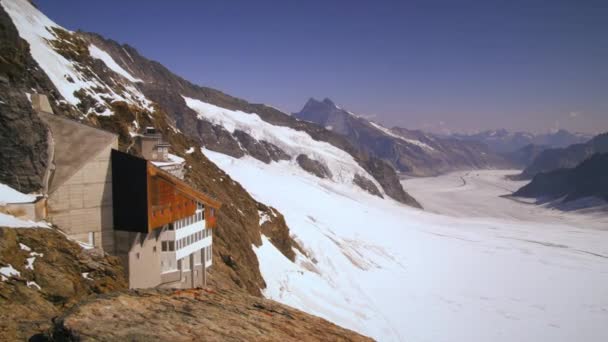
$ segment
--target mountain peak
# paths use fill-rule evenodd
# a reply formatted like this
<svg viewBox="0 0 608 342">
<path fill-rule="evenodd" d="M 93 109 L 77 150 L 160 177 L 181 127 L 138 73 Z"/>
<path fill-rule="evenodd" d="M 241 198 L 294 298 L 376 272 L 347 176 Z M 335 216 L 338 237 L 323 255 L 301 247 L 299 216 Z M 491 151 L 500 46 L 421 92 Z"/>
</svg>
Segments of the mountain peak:
<svg viewBox="0 0 608 342">
<path fill-rule="evenodd" d="M 331 99 L 327 98 L 326 97 L 323 101 L 324 104 L 338 108 L 338 107 Z"/>
</svg>

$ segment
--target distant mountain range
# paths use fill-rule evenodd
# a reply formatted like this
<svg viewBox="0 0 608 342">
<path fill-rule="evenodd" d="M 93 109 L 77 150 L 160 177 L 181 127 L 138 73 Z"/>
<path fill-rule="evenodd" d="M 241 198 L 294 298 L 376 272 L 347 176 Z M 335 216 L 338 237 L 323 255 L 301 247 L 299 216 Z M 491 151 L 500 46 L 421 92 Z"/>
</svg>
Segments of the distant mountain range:
<svg viewBox="0 0 608 342">
<path fill-rule="evenodd" d="M 451 137 L 461 140 L 468 141 L 477 141 L 485 144 L 493 151 L 499 153 L 510 153 L 520 149 L 530 144 L 540 146 L 544 146 L 550 148 L 557 148 L 566 147 L 573 144 L 584 143 L 594 136 L 582 133 L 574 133 L 564 130 L 560 130 L 550 133 L 537 134 L 526 132 L 511 132 L 505 129 L 499 129 L 497 130 L 490 130 L 473 134 L 452 134 Z"/>
<path fill-rule="evenodd" d="M 597 136 L 585 143 L 574 144 L 564 148 L 555 148 L 547 149 L 539 153 L 517 178 L 524 179 L 530 179 L 542 172 L 547 172 L 563 168 L 573 168 L 591 156 L 596 153 L 603 153 L 608 152 L 608 132 Z"/>
<path fill-rule="evenodd" d="M 375 157 L 387 161 L 397 170 L 404 174 L 412 176 L 431 176 L 455 170 L 464 169 L 498 168 L 509 165 L 505 158 L 493 152 L 485 145 L 478 141 L 435 136 L 424 132 L 397 127 L 390 129 L 346 110 L 338 106 L 331 100 L 327 98 L 321 101 L 311 98 L 299 113 L 294 113 L 295 118 L 315 123 L 343 136 L 353 145 Z"/>
<path fill-rule="evenodd" d="M 548 146 L 540 145 L 528 144 L 514 151 L 502 153 L 502 155 L 512 162 L 513 164 L 519 168 L 524 168 L 531 164 L 542 152 L 548 149 Z"/>
<path fill-rule="evenodd" d="M 573 168 L 561 168 L 549 172 L 537 174 L 529 184 L 523 187 L 514 193 L 514 196 L 527 197 L 550 200 L 558 199 L 562 202 L 568 202 L 579 199 L 589 197 L 597 197 L 608 201 L 608 153 L 597 153 Z"/>
</svg>

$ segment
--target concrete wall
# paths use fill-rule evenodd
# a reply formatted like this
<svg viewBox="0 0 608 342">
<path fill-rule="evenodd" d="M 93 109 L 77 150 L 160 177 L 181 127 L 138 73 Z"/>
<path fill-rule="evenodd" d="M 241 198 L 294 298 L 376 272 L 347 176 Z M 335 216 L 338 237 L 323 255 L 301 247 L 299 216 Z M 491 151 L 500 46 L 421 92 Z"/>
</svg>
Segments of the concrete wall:
<svg viewBox="0 0 608 342">
<path fill-rule="evenodd" d="M 47 204 L 49 220 L 58 226 L 72 238 L 88 243 L 93 243 L 96 247 L 100 247 L 111 253 L 114 249 L 114 236 L 112 210 L 112 195 L 110 154 L 112 148 L 118 148 L 118 142 L 116 138 L 112 143 L 108 145 L 95 156 L 83 164 L 80 169 L 69 178 L 49 195 Z"/>
<path fill-rule="evenodd" d="M 141 136 L 138 138 L 138 142 L 141 153 L 144 159 L 154 161 L 168 161 L 168 152 L 167 147 L 156 148 L 156 146 L 162 142 L 162 139 L 160 135 L 155 136 Z"/>
<path fill-rule="evenodd" d="M 175 232 L 164 229 L 159 229 L 149 234 L 119 231 L 115 231 L 115 254 L 120 258 L 129 281 L 129 288 L 149 288 L 153 287 L 172 288 L 188 288 L 205 286 L 206 275 L 204 266 L 205 248 L 179 260 L 175 260 L 175 252 L 162 252 L 162 242 Z M 175 267 L 167 267 L 167 261 L 172 258 L 171 263 Z"/>
<path fill-rule="evenodd" d="M 46 198 L 38 198 L 35 202 L 25 203 L 8 203 L 5 205 L 0 206 L 0 211 L 2 212 L 9 213 L 14 216 L 25 219 L 35 221 L 39 221 L 43 220 L 47 218 L 46 211 Z"/>
<path fill-rule="evenodd" d="M 160 230 L 148 234 L 119 231 L 115 231 L 116 250 L 116 254 L 122 261 L 128 276 L 130 288 L 149 288 L 158 286 L 161 282 L 161 247 Z"/>
</svg>

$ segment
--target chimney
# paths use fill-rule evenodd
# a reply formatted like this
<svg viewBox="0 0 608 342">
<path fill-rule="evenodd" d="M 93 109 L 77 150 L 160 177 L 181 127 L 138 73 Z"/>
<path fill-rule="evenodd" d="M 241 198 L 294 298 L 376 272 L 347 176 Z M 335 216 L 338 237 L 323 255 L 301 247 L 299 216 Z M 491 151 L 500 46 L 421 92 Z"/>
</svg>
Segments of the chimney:
<svg viewBox="0 0 608 342">
<path fill-rule="evenodd" d="M 41 112 L 45 113 L 54 114 L 54 113 L 51 107 L 48 99 L 46 95 L 40 94 L 32 94 L 31 97 L 32 108 L 37 112 Z"/>
</svg>

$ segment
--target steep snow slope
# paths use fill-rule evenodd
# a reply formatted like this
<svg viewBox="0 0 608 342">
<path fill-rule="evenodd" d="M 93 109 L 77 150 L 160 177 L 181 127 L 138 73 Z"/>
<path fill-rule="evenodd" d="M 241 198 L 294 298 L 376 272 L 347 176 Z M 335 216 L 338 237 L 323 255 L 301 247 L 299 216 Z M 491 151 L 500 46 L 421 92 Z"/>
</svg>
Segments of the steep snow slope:
<svg viewBox="0 0 608 342">
<path fill-rule="evenodd" d="M 365 175 L 371 180 L 375 179 L 356 162 L 350 154 L 328 143 L 315 140 L 306 132 L 295 130 L 289 127 L 275 126 L 264 121 L 256 114 L 230 110 L 184 96 L 187 106 L 197 112 L 199 119 L 204 119 L 221 126 L 231 133 L 238 129 L 247 133 L 258 141 L 266 141 L 276 145 L 292 157 L 291 162 L 296 166 L 295 157 L 300 154 L 306 154 L 311 158 L 324 163 L 331 171 L 333 181 L 351 184 L 356 174 Z M 377 182 L 373 181 L 378 189 L 383 189 Z"/>
<path fill-rule="evenodd" d="M 608 268 L 608 232 L 567 225 L 519 222 L 493 218 L 459 218 L 436 215 L 409 208 L 390 200 L 376 198 L 350 185 L 314 178 L 288 162 L 265 164 L 250 157 L 236 158 L 205 150 L 205 154 L 249 190 L 254 197 L 279 209 L 284 215 L 291 230 L 308 255 L 298 254 L 295 265 L 288 261 L 267 240 L 256 250 L 262 273 L 268 286 L 264 293 L 268 297 L 318 315 L 381 340 L 436 341 L 537 341 L 541 340 L 562 341 L 578 340 L 601 341 L 608 339 Z"/>
<path fill-rule="evenodd" d="M 72 105 L 76 106 L 82 102 L 85 96 L 90 96 L 97 103 L 108 105 L 103 108 L 99 107 L 95 112 L 99 115 L 112 115 L 112 110 L 108 108 L 114 101 L 123 101 L 152 111 L 151 102 L 131 83 L 139 81 L 118 65 L 109 54 L 93 45 L 82 51 L 80 43 L 84 43 L 71 32 L 59 26 L 35 8 L 27 0 L 0 0 L 2 5 L 10 16 L 18 30 L 21 37 L 29 43 L 32 56 L 47 75 L 65 100 Z M 109 70 L 114 73 L 113 84 L 106 83 L 87 62 L 95 63 L 91 59 L 101 60 Z M 63 55 L 68 53 L 71 57 L 81 59 L 77 61 L 67 58 Z"/>
</svg>

